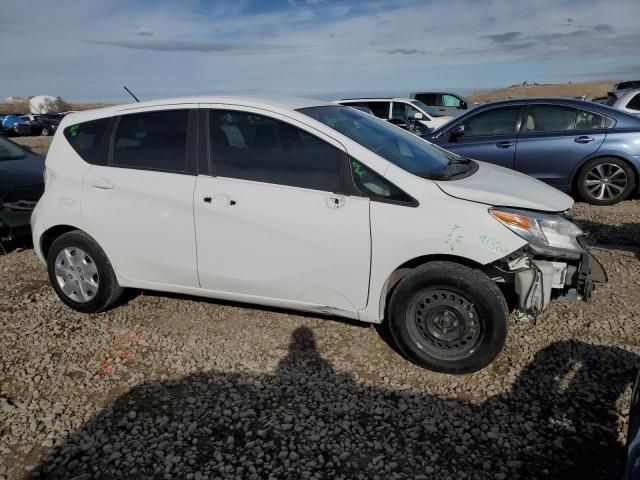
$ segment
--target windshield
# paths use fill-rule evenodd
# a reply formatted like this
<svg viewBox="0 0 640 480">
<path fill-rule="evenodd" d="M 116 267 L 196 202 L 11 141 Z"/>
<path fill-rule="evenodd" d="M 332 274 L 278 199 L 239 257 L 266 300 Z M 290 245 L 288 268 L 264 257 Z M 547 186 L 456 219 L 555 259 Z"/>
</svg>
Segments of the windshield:
<svg viewBox="0 0 640 480">
<path fill-rule="evenodd" d="M 340 106 L 323 106 L 299 109 L 300 112 L 328 126 L 401 168 L 411 173 L 425 178 L 438 179 L 449 178 L 471 170 L 473 166 L 468 160 L 438 147 L 408 132 L 385 121 L 351 108 Z"/>
<path fill-rule="evenodd" d="M 419 100 L 411 100 L 412 105 L 413 104 L 425 112 L 429 115 L 433 117 L 438 117 L 445 116 L 442 114 L 432 107 L 427 105 Z"/>
<path fill-rule="evenodd" d="M 0 161 L 7 160 L 14 160 L 24 158 L 26 155 L 25 151 L 15 144 L 0 136 Z"/>
</svg>

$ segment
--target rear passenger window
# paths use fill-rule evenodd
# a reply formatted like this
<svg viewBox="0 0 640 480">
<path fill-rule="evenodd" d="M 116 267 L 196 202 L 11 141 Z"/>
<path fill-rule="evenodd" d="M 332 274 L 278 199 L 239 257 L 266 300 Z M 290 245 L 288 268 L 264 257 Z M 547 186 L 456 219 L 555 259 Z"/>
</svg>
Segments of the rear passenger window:
<svg viewBox="0 0 640 480">
<path fill-rule="evenodd" d="M 91 164 L 106 165 L 106 146 L 102 144 L 107 129 L 110 118 L 104 118 L 75 124 L 65 128 L 64 135 L 68 142 L 81 158 Z"/>
<path fill-rule="evenodd" d="M 577 110 L 573 108 L 555 105 L 535 105 L 528 108 L 527 113 L 525 127 L 527 132 L 553 132 L 574 130 L 576 126 L 577 114 Z"/>
<path fill-rule="evenodd" d="M 640 93 L 638 93 L 628 102 L 627 107 L 629 109 L 633 110 L 640 111 Z"/>
<path fill-rule="evenodd" d="M 234 111 L 212 111 L 210 115 L 210 138 L 213 168 L 216 175 L 226 177 L 332 192 L 341 191 L 341 175 L 340 170 L 341 154 L 339 150 L 320 139 L 286 123 L 264 116 Z"/>
<path fill-rule="evenodd" d="M 576 130 L 602 129 L 606 128 L 610 128 L 614 122 L 610 119 L 601 115 L 586 111 L 582 110 L 578 110 L 576 122 Z"/>
<path fill-rule="evenodd" d="M 169 110 L 125 115 L 120 118 L 117 128 L 113 146 L 112 166 L 173 172 L 183 172 L 187 171 L 186 164 L 187 132 L 188 126 L 188 110 Z"/>
</svg>

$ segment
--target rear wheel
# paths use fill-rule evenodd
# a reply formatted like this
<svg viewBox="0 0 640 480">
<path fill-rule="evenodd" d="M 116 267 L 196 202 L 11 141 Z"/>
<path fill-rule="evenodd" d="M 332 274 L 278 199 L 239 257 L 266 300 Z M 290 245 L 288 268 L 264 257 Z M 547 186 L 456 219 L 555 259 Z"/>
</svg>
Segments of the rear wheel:
<svg viewBox="0 0 640 480">
<path fill-rule="evenodd" d="M 577 182 L 577 187 L 580 194 L 585 201 L 591 204 L 598 205 L 612 205 L 626 199 L 631 193 L 634 187 L 634 174 L 632 168 L 624 161 L 617 158 L 609 157 L 603 157 L 594 159 L 586 163 L 578 175 Z"/>
<path fill-rule="evenodd" d="M 110 263 L 104 252 L 96 242 L 86 233 L 79 231 L 74 231 L 63 234 L 52 243 L 47 256 L 48 272 L 51 283 L 57 294 L 64 303 L 76 310 L 87 313 L 92 313 L 106 310 L 118 299 L 122 292 Z"/>
<path fill-rule="evenodd" d="M 466 373 L 480 370 L 492 362 L 500 353 L 506 340 L 508 313 L 505 299 L 498 287 L 482 272 L 451 262 L 431 262 L 415 270 L 403 278 L 394 291 L 390 301 L 388 321 L 392 337 L 399 348 L 410 360 L 418 365 L 431 370 L 448 373 Z"/>
</svg>

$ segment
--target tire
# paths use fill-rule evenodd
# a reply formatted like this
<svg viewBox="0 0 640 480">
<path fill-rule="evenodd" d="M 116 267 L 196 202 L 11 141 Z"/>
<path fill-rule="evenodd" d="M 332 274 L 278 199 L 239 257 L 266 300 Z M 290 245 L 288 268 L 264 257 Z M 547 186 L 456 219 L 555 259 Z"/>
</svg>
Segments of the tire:
<svg viewBox="0 0 640 480">
<path fill-rule="evenodd" d="M 581 168 L 576 181 L 577 190 L 581 197 L 587 202 L 594 205 L 612 205 L 628 198 L 634 189 L 635 185 L 635 178 L 633 168 L 623 160 L 613 157 L 601 157 L 590 160 Z"/>
<path fill-rule="evenodd" d="M 49 136 L 50 134 L 49 130 L 47 129 L 49 128 L 43 128 L 41 132 L 41 135 L 44 136 Z"/>
<path fill-rule="evenodd" d="M 47 257 L 47 263 L 49 278 L 52 286 L 61 300 L 72 309 L 85 313 L 94 313 L 106 310 L 115 303 L 122 293 L 123 289 L 119 286 L 113 269 L 106 255 L 100 246 L 88 235 L 81 231 L 77 230 L 66 233 L 55 239 L 50 248 Z"/>
<path fill-rule="evenodd" d="M 437 261 L 423 265 L 405 276 L 393 291 L 389 306 L 389 327 L 393 340 L 401 352 L 412 362 L 426 369 L 444 373 L 459 374 L 477 371 L 489 365 L 501 352 L 505 344 L 508 325 L 508 311 L 506 301 L 498 286 L 481 271 L 451 262 Z"/>
</svg>

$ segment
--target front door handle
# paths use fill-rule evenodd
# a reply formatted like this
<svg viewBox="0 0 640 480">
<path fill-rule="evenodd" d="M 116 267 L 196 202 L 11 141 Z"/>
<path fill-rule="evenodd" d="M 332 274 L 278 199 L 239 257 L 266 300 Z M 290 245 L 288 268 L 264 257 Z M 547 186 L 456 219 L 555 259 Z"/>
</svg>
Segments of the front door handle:
<svg viewBox="0 0 640 480">
<path fill-rule="evenodd" d="M 90 186 L 94 187 L 94 188 L 106 190 L 111 189 L 112 189 L 116 186 L 107 178 L 101 177 L 102 178 L 97 178 L 90 181 Z"/>
<path fill-rule="evenodd" d="M 588 137 L 590 136 L 582 135 L 584 136 L 579 136 L 575 138 L 574 137 L 574 142 L 584 144 L 591 142 L 593 142 L 595 139 L 592 137 Z"/>
<path fill-rule="evenodd" d="M 447 110 L 444 108 L 440 108 L 439 111 L 444 112 Z"/>
<path fill-rule="evenodd" d="M 344 197 L 336 195 L 332 195 L 328 197 L 327 198 L 327 204 L 329 208 L 336 209 L 340 208 L 344 205 L 345 201 Z"/>
<path fill-rule="evenodd" d="M 509 141 L 500 141 L 496 143 L 496 146 L 499 148 L 509 148 L 513 146 L 513 142 Z"/>
</svg>

